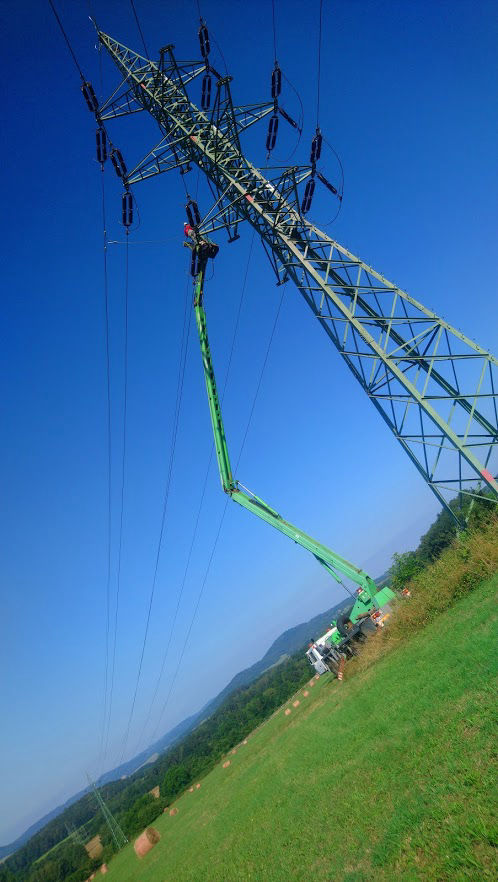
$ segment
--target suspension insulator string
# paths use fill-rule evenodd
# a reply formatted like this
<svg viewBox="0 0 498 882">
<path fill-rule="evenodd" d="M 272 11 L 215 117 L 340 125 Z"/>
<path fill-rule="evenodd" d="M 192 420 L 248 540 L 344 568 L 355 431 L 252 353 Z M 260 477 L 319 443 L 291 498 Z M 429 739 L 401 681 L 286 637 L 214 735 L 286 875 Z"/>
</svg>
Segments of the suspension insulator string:
<svg viewBox="0 0 498 882">
<path fill-rule="evenodd" d="M 306 185 L 305 191 L 301 206 L 301 210 L 302 214 L 306 214 L 310 209 L 315 189 L 316 162 L 320 159 L 323 139 L 319 124 L 320 94 L 321 66 L 322 21 L 323 0 L 319 1 L 319 28 L 318 51 L 317 90 L 317 100 L 316 123 L 315 135 L 312 140 L 310 154 L 311 176 Z"/>
<path fill-rule="evenodd" d="M 128 234 L 129 227 L 133 224 L 133 200 L 131 192 L 127 188 L 122 195 L 122 222 L 126 229 L 126 233 Z"/>
<path fill-rule="evenodd" d="M 111 161 L 116 173 L 119 178 L 126 179 L 127 175 L 127 169 L 121 153 L 118 148 L 113 147 L 111 154 Z"/>
<path fill-rule="evenodd" d="M 97 160 L 102 167 L 107 158 L 107 138 L 105 130 L 102 126 L 99 126 L 96 131 L 96 138 Z"/>
<path fill-rule="evenodd" d="M 268 132 L 266 142 L 266 147 L 269 156 L 275 145 L 278 129 L 279 120 L 277 115 L 273 114 L 270 118 Z"/>
<path fill-rule="evenodd" d="M 204 61 L 208 63 L 208 58 L 210 51 L 210 43 L 208 30 L 205 21 L 201 17 L 200 22 L 200 26 L 198 32 L 200 47 L 201 54 L 204 60 Z"/>
<path fill-rule="evenodd" d="M 88 108 L 90 112 L 97 113 L 99 106 L 98 100 L 92 85 L 89 81 L 83 81 L 81 88 L 82 93 Z"/>
<path fill-rule="evenodd" d="M 186 205 L 186 210 L 188 221 L 191 227 L 196 228 L 200 224 L 201 218 L 198 206 L 196 201 L 190 198 Z"/>
</svg>

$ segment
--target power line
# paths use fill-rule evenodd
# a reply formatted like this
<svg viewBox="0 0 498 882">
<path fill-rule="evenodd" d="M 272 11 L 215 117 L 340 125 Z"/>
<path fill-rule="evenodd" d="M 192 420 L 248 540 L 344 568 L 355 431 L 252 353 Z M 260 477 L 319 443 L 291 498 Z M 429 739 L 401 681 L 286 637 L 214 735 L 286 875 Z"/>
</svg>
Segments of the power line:
<svg viewBox="0 0 498 882">
<path fill-rule="evenodd" d="M 275 63 L 277 62 L 276 39 L 275 13 L 275 0 L 272 0 L 272 13 L 273 35 L 274 58 Z"/>
<path fill-rule="evenodd" d="M 319 29 L 318 52 L 318 65 L 317 88 L 317 120 L 316 127 L 319 127 L 320 94 L 321 66 L 321 55 L 322 33 L 322 16 L 323 0 L 320 0 L 319 9 Z"/>
<path fill-rule="evenodd" d="M 149 59 L 149 54 L 145 40 L 144 36 L 139 20 L 134 3 L 134 0 L 130 0 L 131 5 L 135 19 L 141 38 L 144 48 L 147 59 Z"/>
<path fill-rule="evenodd" d="M 204 591 L 220 535 L 229 500 L 227 496 L 215 538 L 194 610 L 192 616 L 167 696 L 162 708 L 158 722 L 151 737 L 151 742 L 154 742 L 162 719 L 169 702 L 183 659 Z M 270 351 L 276 329 L 285 291 L 285 282 L 280 299 L 271 332 L 252 403 L 235 470 L 238 468 L 260 390 Z M 213 452 L 212 447 L 211 456 Z"/>
<path fill-rule="evenodd" d="M 105 341 L 106 363 L 107 415 L 107 546 L 106 611 L 105 652 L 104 703 L 103 727 L 101 736 L 100 755 L 102 761 L 105 729 L 107 716 L 108 677 L 109 657 L 110 607 L 111 555 L 112 510 L 111 503 L 112 468 L 111 403 L 110 376 L 109 314 L 108 277 L 107 252 L 107 239 L 105 193 L 104 170 L 102 164 L 101 177 L 103 236 L 104 301 L 105 311 Z"/>
<path fill-rule="evenodd" d="M 196 541 L 198 528 L 214 452 L 214 443 L 212 443 L 199 504 L 194 524 L 194 528 L 175 609 L 165 650 L 162 658 L 161 665 L 154 691 L 140 737 L 137 743 L 137 748 L 141 744 L 156 700 L 163 675 L 166 661 L 171 644 L 185 586 L 194 546 Z M 239 325 L 242 306 L 245 293 L 248 275 L 255 237 L 255 230 L 253 230 L 243 279 L 230 350 L 221 397 L 221 404 L 223 402 L 228 382 Z"/>
<path fill-rule="evenodd" d="M 228 496 L 224 505 L 217 532 L 205 572 L 194 610 L 175 671 L 170 686 L 168 693 L 159 717 L 158 723 L 151 738 L 151 743 L 155 740 L 161 721 L 169 702 L 185 652 L 186 647 L 194 624 L 207 581 L 214 556 L 219 539 L 228 504 Z"/>
<path fill-rule="evenodd" d="M 78 62 L 75 54 L 61 20 L 52 1 L 53 0 L 48 0 L 50 6 L 55 17 L 67 46 L 72 57 L 75 65 L 79 73 L 81 80 L 84 82 L 85 79 L 81 68 Z"/>
<path fill-rule="evenodd" d="M 260 389 L 275 333 L 284 297 L 286 282 L 282 286 L 282 291 L 267 347 L 254 396 L 240 450 L 235 469 L 237 471 L 246 441 Z"/>
<path fill-rule="evenodd" d="M 112 708 L 115 674 L 116 647 L 117 641 L 118 618 L 121 577 L 122 549 L 124 504 L 124 497 L 126 462 L 127 418 L 128 380 L 128 312 L 129 290 L 129 231 L 127 227 L 126 233 L 125 268 L 124 337 L 124 388 L 123 411 L 123 442 L 122 457 L 119 528 L 117 578 L 113 642 L 109 704 L 106 738 L 102 763 L 104 763 L 107 752 L 112 713 Z"/>
<path fill-rule="evenodd" d="M 98 805 L 101 810 L 115 845 L 118 851 L 128 843 L 128 840 L 118 822 L 114 817 L 104 801 L 104 800 L 100 791 L 96 786 L 94 782 L 87 773 L 87 779 L 89 784 L 92 789 Z"/>
<path fill-rule="evenodd" d="M 185 296 L 184 317 L 177 383 L 177 388 L 170 453 L 163 503 L 161 523 L 156 554 L 154 571 L 148 607 L 147 617 L 133 697 L 122 749 L 120 763 L 122 760 L 125 752 L 135 708 L 145 651 L 149 630 L 151 613 L 155 591 L 166 518 L 176 444 L 183 389 L 187 353 L 191 321 L 191 315 L 188 305 L 189 280 L 187 278 L 187 286 Z"/>
</svg>

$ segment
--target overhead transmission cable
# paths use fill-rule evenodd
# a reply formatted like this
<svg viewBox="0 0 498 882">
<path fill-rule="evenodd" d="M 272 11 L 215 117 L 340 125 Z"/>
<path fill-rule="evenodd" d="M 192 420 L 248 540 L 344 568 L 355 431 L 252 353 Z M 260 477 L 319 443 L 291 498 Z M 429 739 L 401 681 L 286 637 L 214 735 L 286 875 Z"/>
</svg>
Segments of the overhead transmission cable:
<svg viewBox="0 0 498 882">
<path fill-rule="evenodd" d="M 135 7 L 134 0 L 130 0 L 130 2 L 139 33 L 142 41 L 147 59 L 150 58 L 149 54 L 142 29 L 140 23 L 138 15 Z"/>
<path fill-rule="evenodd" d="M 101 167 L 101 183 L 102 205 L 103 240 L 104 301 L 105 311 L 105 331 L 107 406 L 107 519 L 107 557 L 105 655 L 103 713 L 103 718 L 100 742 L 100 753 L 99 766 L 102 761 L 107 712 L 109 660 L 110 604 L 111 559 L 111 528 L 112 524 L 111 501 L 111 477 L 112 471 L 111 448 L 111 407 L 110 374 L 109 319 L 109 304 L 107 254 L 108 243 L 107 238 L 104 173 L 104 167 L 102 162 Z M 55 7 L 53 0 L 48 0 L 50 6 L 75 65 L 81 79 L 85 84 L 85 78 L 69 38 Z"/>
<path fill-rule="evenodd" d="M 273 36 L 274 59 L 276 64 L 277 61 L 276 40 L 275 12 L 275 0 L 272 0 L 272 14 Z"/>
<path fill-rule="evenodd" d="M 322 35 L 322 22 L 323 0 L 320 0 L 319 5 L 319 28 L 318 51 L 318 61 L 317 84 L 317 120 L 316 124 L 317 130 L 319 127 L 320 98 L 321 72 L 321 57 Z"/>
<path fill-rule="evenodd" d="M 129 229 L 126 227 L 125 270 L 124 323 L 124 380 L 123 403 L 123 436 L 121 474 L 120 505 L 117 574 L 115 610 L 109 700 L 107 729 L 102 763 L 104 762 L 107 752 L 111 721 L 114 686 L 119 606 L 121 579 L 122 551 L 125 483 L 127 443 L 127 411 L 128 389 L 128 315 L 129 293 Z"/>
<path fill-rule="evenodd" d="M 214 452 L 214 441 L 211 446 L 206 472 L 202 487 L 200 499 L 189 549 L 178 596 L 175 610 L 170 627 L 168 639 L 163 655 L 159 672 L 148 711 L 137 746 L 137 750 L 142 741 L 155 704 L 162 679 L 167 658 L 171 645 L 192 556 L 193 550 L 195 544 L 211 466 Z M 234 328 L 224 381 L 220 399 L 222 404 L 226 392 L 240 320 L 241 313 L 255 238 L 255 230 L 253 229 L 241 290 Z"/>
<path fill-rule="evenodd" d="M 157 546 L 152 584 L 149 599 L 147 615 L 133 697 L 122 747 L 120 763 L 123 759 L 128 740 L 136 703 L 150 625 L 151 613 L 155 592 L 166 519 L 174 460 L 182 398 L 187 353 L 191 322 L 191 312 L 189 308 L 189 279 L 188 277 L 185 300 L 182 337 L 177 382 L 177 386 L 169 460 L 165 485 L 160 529 Z"/>
<path fill-rule="evenodd" d="M 106 618 L 105 641 L 104 705 L 103 724 L 100 743 L 99 765 L 101 773 L 106 751 L 105 744 L 109 698 L 109 660 L 110 638 L 111 594 L 111 554 L 112 532 L 112 433 L 111 410 L 110 334 L 110 318 L 108 268 L 108 241 L 105 178 L 104 160 L 101 164 L 101 192 L 103 239 L 104 310 L 105 314 L 105 344 L 106 366 L 107 416 L 107 566 L 106 589 Z M 101 97 L 103 94 L 103 70 L 101 48 L 99 43 L 99 64 Z"/>
<path fill-rule="evenodd" d="M 155 740 L 158 730 L 172 694 L 173 690 L 183 659 L 193 626 L 195 622 L 218 542 L 226 513 L 229 499 L 227 495 L 215 538 L 193 612 L 168 692 L 159 717 L 158 722 L 151 737 L 151 744 Z M 244 433 L 236 464 L 235 471 L 237 470 L 243 451 L 256 405 L 274 337 L 283 301 L 286 282 L 282 287 L 282 291 L 266 350 Z"/>
<path fill-rule="evenodd" d="M 107 714 L 109 659 L 110 611 L 111 557 L 112 515 L 112 444 L 111 421 L 111 393 L 110 370 L 109 310 L 108 260 L 107 255 L 108 250 L 107 241 L 106 211 L 104 169 L 102 163 L 101 178 L 103 237 L 103 258 L 104 292 L 106 381 L 107 405 L 107 567 L 106 590 L 106 620 L 105 643 L 105 676 L 104 699 L 104 721 L 101 740 L 100 755 L 102 755 Z"/>
<path fill-rule="evenodd" d="M 53 0 L 48 0 L 50 6 L 66 43 L 75 65 L 79 73 L 81 79 L 84 83 L 85 79 L 83 73 L 69 39 L 61 20 L 52 1 Z"/>
</svg>

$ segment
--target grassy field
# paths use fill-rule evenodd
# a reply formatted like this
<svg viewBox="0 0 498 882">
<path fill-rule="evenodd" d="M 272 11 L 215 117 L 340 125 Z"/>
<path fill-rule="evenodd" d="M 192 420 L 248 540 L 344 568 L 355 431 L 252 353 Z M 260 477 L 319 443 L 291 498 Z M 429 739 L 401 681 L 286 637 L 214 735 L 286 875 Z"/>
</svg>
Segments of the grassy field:
<svg viewBox="0 0 498 882">
<path fill-rule="evenodd" d="M 118 882 L 238 882 L 360 882 L 492 880 L 497 878 L 496 852 L 493 846 L 493 773 L 494 707 L 493 685 L 497 671 L 492 649 L 496 642 L 496 577 L 487 581 L 390 654 L 342 684 L 324 676 L 295 707 L 287 717 L 283 709 L 239 747 L 226 770 L 220 765 L 203 780 L 201 789 L 185 794 L 175 803 L 179 813 L 160 817 L 155 823 L 162 840 L 142 861 L 136 858 L 131 844 L 113 859 L 106 878 Z"/>
</svg>

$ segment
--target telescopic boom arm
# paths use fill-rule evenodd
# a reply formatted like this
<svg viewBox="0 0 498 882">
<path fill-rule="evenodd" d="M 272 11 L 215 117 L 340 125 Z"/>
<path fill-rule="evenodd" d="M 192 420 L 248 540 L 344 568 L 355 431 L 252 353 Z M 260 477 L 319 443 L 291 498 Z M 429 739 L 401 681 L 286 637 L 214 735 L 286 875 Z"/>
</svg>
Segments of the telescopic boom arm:
<svg viewBox="0 0 498 882">
<path fill-rule="evenodd" d="M 199 270 L 194 278 L 194 307 L 214 438 L 217 459 L 222 486 L 225 493 L 233 500 L 284 534 L 310 552 L 336 581 L 343 585 L 340 573 L 353 581 L 373 599 L 377 591 L 375 583 L 365 572 L 281 517 L 282 516 L 261 499 L 243 488 L 233 476 L 223 422 L 208 338 L 206 315 L 203 304 L 203 289 L 205 270 L 205 261 L 201 260 L 199 264 Z"/>
</svg>

